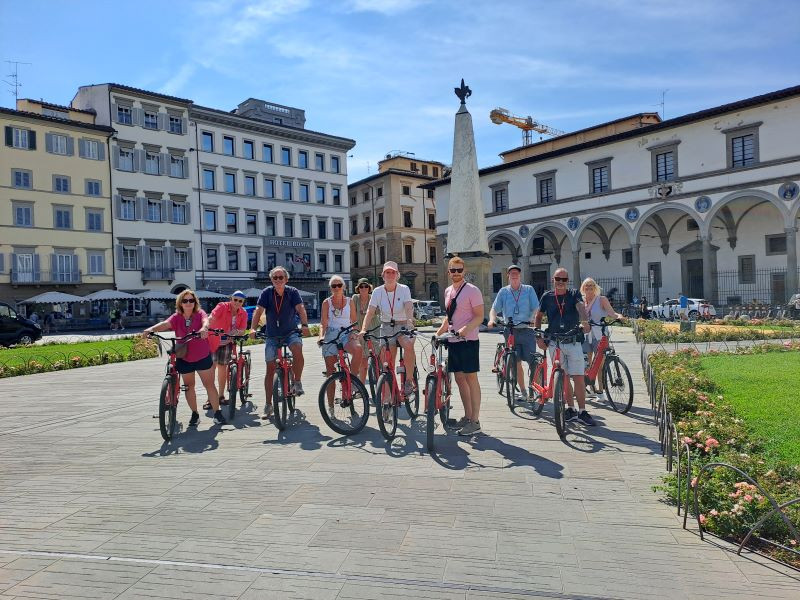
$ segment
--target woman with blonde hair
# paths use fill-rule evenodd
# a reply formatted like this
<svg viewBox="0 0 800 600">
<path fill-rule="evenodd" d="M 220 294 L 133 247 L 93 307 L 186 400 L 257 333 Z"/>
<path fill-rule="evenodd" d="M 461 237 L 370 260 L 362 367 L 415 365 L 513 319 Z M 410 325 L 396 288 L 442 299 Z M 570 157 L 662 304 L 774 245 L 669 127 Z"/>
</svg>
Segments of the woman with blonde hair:
<svg viewBox="0 0 800 600">
<path fill-rule="evenodd" d="M 212 356 L 208 340 L 209 328 L 208 316 L 199 306 L 199 301 L 192 289 L 187 289 L 177 294 L 175 302 L 175 312 L 166 319 L 144 330 L 141 336 L 146 337 L 152 332 L 174 331 L 176 337 L 183 337 L 192 332 L 199 332 L 200 338 L 193 339 L 188 342 L 185 356 L 176 359 L 176 369 L 180 373 L 186 389 L 186 401 L 193 412 L 188 427 L 196 427 L 199 419 L 195 389 L 195 371 L 199 374 L 201 381 L 207 392 L 209 401 L 214 411 L 214 422 L 223 426 L 226 422 L 220 410 L 218 394 L 214 384 L 214 376 Z"/>
<path fill-rule="evenodd" d="M 602 318 L 609 317 L 617 319 L 622 318 L 622 315 L 618 314 L 611 305 L 608 299 L 602 295 L 602 289 L 593 279 L 589 277 L 582 282 L 580 289 L 589 320 L 595 323 L 599 323 Z M 600 326 L 592 325 L 587 353 L 590 365 L 602 335 L 602 329 Z M 595 389 L 599 394 L 603 394 L 602 383 L 602 378 L 600 376 L 595 383 Z M 601 364 L 598 373 L 602 373 L 602 362 Z"/>
<path fill-rule="evenodd" d="M 343 278 L 338 275 L 334 275 L 330 278 L 329 285 L 332 294 L 322 302 L 321 309 L 321 319 L 318 343 L 321 347 L 322 355 L 325 362 L 327 375 L 333 374 L 338 356 L 338 349 L 336 343 L 331 343 L 339 335 L 341 330 L 346 328 L 359 320 L 353 299 L 345 295 L 344 288 L 345 284 Z M 345 351 L 351 355 L 351 372 L 357 375 L 360 371 L 362 356 L 362 348 L 357 335 L 351 332 L 342 335 L 339 339 L 343 344 Z M 328 402 L 331 409 L 333 405 L 334 386 L 328 386 Z"/>
</svg>

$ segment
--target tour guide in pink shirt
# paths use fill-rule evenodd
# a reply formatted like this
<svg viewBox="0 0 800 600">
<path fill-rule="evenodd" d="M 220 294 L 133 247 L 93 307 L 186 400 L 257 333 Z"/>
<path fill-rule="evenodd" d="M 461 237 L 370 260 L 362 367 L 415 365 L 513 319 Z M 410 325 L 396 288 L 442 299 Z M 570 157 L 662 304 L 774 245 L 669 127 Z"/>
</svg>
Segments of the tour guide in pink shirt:
<svg viewBox="0 0 800 600">
<path fill-rule="evenodd" d="M 465 436 L 481 432 L 480 417 L 481 392 L 478 380 L 479 362 L 478 328 L 484 317 L 483 293 L 475 286 L 465 281 L 465 265 L 463 259 L 457 256 L 450 259 L 447 267 L 452 284 L 445 291 L 446 316 L 436 335 L 441 335 L 448 331 L 457 333 L 464 340 L 452 340 L 448 346 L 449 350 L 448 359 L 449 371 L 453 373 L 464 405 L 465 417 L 458 423 L 461 427 L 457 434 Z"/>
</svg>

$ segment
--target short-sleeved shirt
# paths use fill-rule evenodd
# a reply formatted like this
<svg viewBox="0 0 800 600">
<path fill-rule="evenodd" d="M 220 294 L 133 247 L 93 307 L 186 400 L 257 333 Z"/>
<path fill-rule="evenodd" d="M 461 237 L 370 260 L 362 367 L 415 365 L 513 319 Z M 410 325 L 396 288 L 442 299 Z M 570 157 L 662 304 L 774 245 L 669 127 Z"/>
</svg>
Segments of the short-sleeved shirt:
<svg viewBox="0 0 800 600">
<path fill-rule="evenodd" d="M 577 304 L 583 301 L 581 293 L 575 289 L 568 289 L 565 294 L 556 297 L 555 293 L 551 290 L 544 293 L 541 299 L 539 310 L 543 312 L 547 317 L 548 321 L 548 331 L 552 330 L 557 333 L 564 333 L 576 327 L 580 322 L 580 316 L 577 310 Z"/>
<path fill-rule="evenodd" d="M 522 284 L 518 290 L 513 290 L 510 285 L 503 287 L 498 293 L 493 303 L 492 307 L 498 314 L 502 314 L 507 319 L 511 319 L 515 322 L 528 322 L 532 321 L 533 314 L 539 308 L 539 299 L 533 287 L 529 285 Z"/>
<path fill-rule="evenodd" d="M 369 306 L 378 308 L 380 312 L 380 318 L 382 322 L 388 323 L 393 320 L 398 321 L 408 321 L 408 316 L 405 308 L 405 304 L 412 301 L 411 293 L 409 287 L 403 284 L 398 284 L 393 292 L 388 292 L 383 285 L 375 288 L 370 298 Z"/>
<path fill-rule="evenodd" d="M 682 295 L 679 298 L 679 302 L 680 308 L 687 308 L 688 306 L 688 299 L 686 296 Z"/>
<path fill-rule="evenodd" d="M 266 320 L 266 332 L 269 337 L 285 336 L 297 329 L 297 318 L 296 306 L 303 303 L 297 288 L 286 285 L 282 297 L 277 295 L 273 286 L 269 286 L 263 290 L 258 300 L 257 305 L 265 308 Z"/>
<path fill-rule="evenodd" d="M 203 310 L 199 310 L 191 316 L 188 326 L 185 317 L 181 314 L 176 312 L 171 315 L 167 320 L 176 337 L 183 337 L 189 333 L 199 331 L 202 327 L 206 314 Z M 183 359 L 188 362 L 194 362 L 202 360 L 210 354 L 210 347 L 207 339 L 196 338 L 188 342 L 187 354 Z"/>
<path fill-rule="evenodd" d="M 456 307 L 452 317 L 448 319 L 450 327 L 453 331 L 457 331 L 474 319 L 473 309 L 478 306 L 483 307 L 483 296 L 479 288 L 472 284 L 465 282 L 463 291 L 461 288 L 455 289 L 452 285 L 446 288 L 445 295 L 445 306 L 449 308 L 452 299 L 456 298 Z M 477 327 L 466 335 L 465 340 L 479 340 Z"/>
</svg>

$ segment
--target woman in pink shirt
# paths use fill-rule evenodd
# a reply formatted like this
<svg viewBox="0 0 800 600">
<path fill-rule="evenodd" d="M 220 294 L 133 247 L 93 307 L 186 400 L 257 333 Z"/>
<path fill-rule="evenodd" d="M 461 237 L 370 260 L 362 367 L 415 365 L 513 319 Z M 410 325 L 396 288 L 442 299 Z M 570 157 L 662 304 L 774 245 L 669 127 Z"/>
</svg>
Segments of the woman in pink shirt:
<svg viewBox="0 0 800 600">
<path fill-rule="evenodd" d="M 201 336 L 188 342 L 186 356 L 176 359 L 176 369 L 181 374 L 183 382 L 186 387 L 186 399 L 192 411 L 189 427 L 196 427 L 199 419 L 195 389 L 195 370 L 199 373 L 201 381 L 207 392 L 209 401 L 215 412 L 213 421 L 218 424 L 225 424 L 226 422 L 220 410 L 218 396 L 213 379 L 213 364 L 208 339 L 208 316 L 199 306 L 199 301 L 192 290 L 186 289 L 176 296 L 176 312 L 165 320 L 146 329 L 141 333 L 144 338 L 151 332 L 174 331 L 176 337 L 180 338 L 192 332 L 199 332 Z"/>
<path fill-rule="evenodd" d="M 465 281 L 465 265 L 463 259 L 457 256 L 450 259 L 448 266 L 448 273 L 452 283 L 445 291 L 446 316 L 436 335 L 441 335 L 448 331 L 454 332 L 463 340 L 452 340 L 448 345 L 448 370 L 454 374 L 464 406 L 465 416 L 460 422 L 459 435 L 472 435 L 481 431 L 479 418 L 480 414 L 481 392 L 477 374 L 479 370 L 479 352 L 478 329 L 484 318 L 484 309 L 482 292 L 475 286 Z"/>
</svg>

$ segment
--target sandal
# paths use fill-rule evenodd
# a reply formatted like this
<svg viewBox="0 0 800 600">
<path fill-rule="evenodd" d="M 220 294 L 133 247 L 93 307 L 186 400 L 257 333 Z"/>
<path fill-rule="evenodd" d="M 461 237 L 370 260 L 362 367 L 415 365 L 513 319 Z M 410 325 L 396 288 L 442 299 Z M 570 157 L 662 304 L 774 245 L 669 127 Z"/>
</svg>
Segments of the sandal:
<svg viewBox="0 0 800 600">
<path fill-rule="evenodd" d="M 224 396 L 220 396 L 219 399 L 219 403 L 221 406 L 225 406 L 229 405 L 229 401 L 225 399 L 225 397 Z"/>
<path fill-rule="evenodd" d="M 202 409 L 206 411 L 211 410 L 212 406 L 209 400 L 203 405 Z"/>
</svg>

